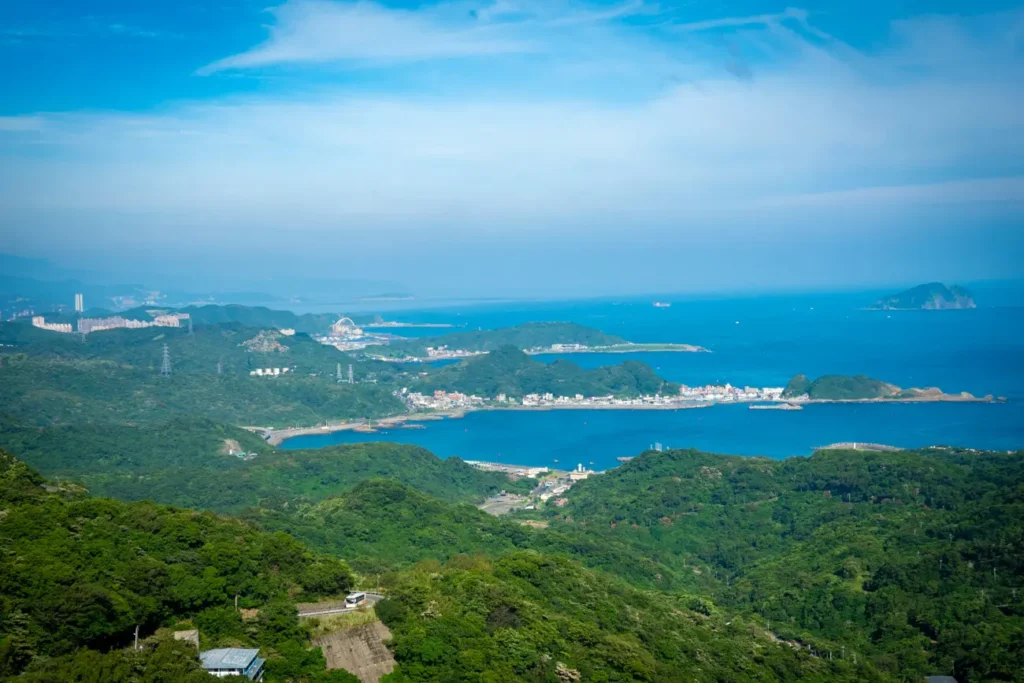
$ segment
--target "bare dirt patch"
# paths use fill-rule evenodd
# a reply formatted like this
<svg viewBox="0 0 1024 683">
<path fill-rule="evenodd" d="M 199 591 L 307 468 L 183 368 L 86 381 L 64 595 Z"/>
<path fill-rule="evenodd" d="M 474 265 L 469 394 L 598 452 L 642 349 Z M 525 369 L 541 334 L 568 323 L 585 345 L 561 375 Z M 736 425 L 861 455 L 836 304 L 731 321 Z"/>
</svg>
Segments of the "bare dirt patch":
<svg viewBox="0 0 1024 683">
<path fill-rule="evenodd" d="M 354 674 L 364 683 L 378 683 L 381 677 L 391 672 L 396 664 L 392 654 L 382 642 L 392 637 L 389 631 L 380 621 L 313 638 L 313 645 L 322 648 L 329 669 L 342 668 Z"/>
<path fill-rule="evenodd" d="M 223 439 L 223 445 L 219 452 L 226 455 L 242 452 L 243 450 L 239 442 L 234 439 Z"/>
</svg>

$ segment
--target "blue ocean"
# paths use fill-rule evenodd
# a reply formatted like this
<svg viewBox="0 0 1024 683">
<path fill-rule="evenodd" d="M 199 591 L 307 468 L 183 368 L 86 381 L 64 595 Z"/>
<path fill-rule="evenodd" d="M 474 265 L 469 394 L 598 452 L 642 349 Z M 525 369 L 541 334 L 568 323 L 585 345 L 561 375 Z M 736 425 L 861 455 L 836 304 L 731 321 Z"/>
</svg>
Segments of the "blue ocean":
<svg viewBox="0 0 1024 683">
<path fill-rule="evenodd" d="M 567 358 L 585 367 L 613 364 L 631 358 L 651 364 L 664 378 L 692 385 L 730 382 L 735 385 L 782 386 L 795 374 L 864 374 L 905 387 L 939 387 L 946 391 L 1005 397 L 1008 402 L 991 404 L 835 404 L 807 406 L 803 411 L 752 411 L 741 405 L 672 411 L 501 411 L 474 413 L 463 418 L 425 423 L 426 429 L 394 429 L 373 434 L 343 432 L 290 439 L 282 448 L 308 448 L 363 441 L 384 440 L 418 444 L 440 455 L 529 465 L 615 467 L 618 457 L 635 455 L 656 442 L 672 448 L 692 447 L 720 453 L 782 457 L 810 454 L 815 447 L 841 441 L 875 442 L 907 447 L 946 445 L 1005 450 L 1024 448 L 1024 307 L 1009 302 L 960 311 L 863 311 L 875 293 L 700 299 L 666 298 L 671 308 L 655 308 L 650 299 L 468 305 L 396 312 L 387 317 L 410 322 L 448 322 L 460 329 L 493 328 L 540 320 L 574 321 L 639 342 L 672 342 L 702 345 L 712 353 L 575 354 Z M 405 336 L 438 334 L 438 329 L 402 329 Z"/>
</svg>

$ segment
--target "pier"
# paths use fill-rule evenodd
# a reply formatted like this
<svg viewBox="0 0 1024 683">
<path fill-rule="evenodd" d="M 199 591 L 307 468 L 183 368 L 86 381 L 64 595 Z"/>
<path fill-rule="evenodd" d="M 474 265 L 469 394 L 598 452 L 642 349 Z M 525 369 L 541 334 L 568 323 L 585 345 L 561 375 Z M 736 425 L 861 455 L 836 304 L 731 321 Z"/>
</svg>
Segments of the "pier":
<svg viewBox="0 0 1024 683">
<path fill-rule="evenodd" d="M 889 445 L 859 442 L 840 442 L 824 446 L 813 448 L 814 451 L 827 450 L 857 450 L 883 452 L 898 452 L 905 449 Z"/>
</svg>

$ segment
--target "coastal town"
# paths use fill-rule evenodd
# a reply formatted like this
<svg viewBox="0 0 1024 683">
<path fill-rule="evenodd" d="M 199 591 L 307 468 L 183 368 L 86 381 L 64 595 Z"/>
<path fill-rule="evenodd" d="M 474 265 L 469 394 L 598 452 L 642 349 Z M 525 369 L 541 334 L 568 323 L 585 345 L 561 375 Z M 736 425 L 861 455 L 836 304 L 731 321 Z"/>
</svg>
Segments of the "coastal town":
<svg viewBox="0 0 1024 683">
<path fill-rule="evenodd" d="M 698 387 L 682 386 L 676 395 L 655 394 L 624 398 L 609 395 L 588 397 L 578 393 L 571 396 L 557 396 L 551 393 L 527 394 L 521 397 L 515 397 L 500 393 L 493 397 L 483 397 L 456 392 L 437 390 L 430 394 L 410 391 L 404 387 L 399 396 L 411 412 L 445 412 L 487 409 L 534 408 L 538 409 L 569 408 L 655 408 L 672 409 L 702 407 L 720 403 L 766 402 L 783 405 L 808 400 L 802 396 L 783 400 L 784 387 L 735 387 L 728 383 L 724 385 L 706 385 Z"/>
</svg>

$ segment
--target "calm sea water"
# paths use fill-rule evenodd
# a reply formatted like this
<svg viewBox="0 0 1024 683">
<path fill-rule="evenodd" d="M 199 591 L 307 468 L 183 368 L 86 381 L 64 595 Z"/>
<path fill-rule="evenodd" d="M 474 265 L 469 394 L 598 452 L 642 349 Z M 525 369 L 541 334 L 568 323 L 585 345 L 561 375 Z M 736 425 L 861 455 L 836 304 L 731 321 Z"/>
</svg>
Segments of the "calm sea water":
<svg viewBox="0 0 1024 683">
<path fill-rule="evenodd" d="M 491 328 L 538 320 L 571 320 L 640 342 L 696 343 L 712 350 L 712 354 L 662 353 L 568 355 L 569 359 L 585 367 L 617 363 L 629 357 L 644 361 L 668 379 L 691 384 L 727 382 L 780 387 L 794 374 L 865 374 L 906 387 L 938 386 L 949 392 L 962 391 L 1008 397 L 1006 404 L 814 405 L 802 411 L 749 411 L 744 405 L 673 411 L 574 411 L 474 413 L 462 419 L 428 423 L 426 430 L 393 430 L 372 435 L 343 432 L 292 439 L 283 448 L 303 448 L 370 440 L 391 440 L 422 445 L 440 455 L 537 465 L 593 463 L 599 469 L 616 466 L 618 456 L 634 455 L 656 441 L 674 447 L 695 447 L 716 452 L 777 457 L 808 454 L 813 447 L 837 441 L 870 441 L 910 447 L 943 444 L 992 449 L 1024 448 L 1024 307 L 1006 306 L 942 312 L 882 312 L 857 310 L 872 294 L 675 301 L 670 309 L 652 307 L 650 300 L 491 305 L 400 313 L 395 318 L 415 322 L 452 322 L 466 329 Z M 408 335 L 437 334 L 437 330 L 404 330 Z"/>
</svg>

